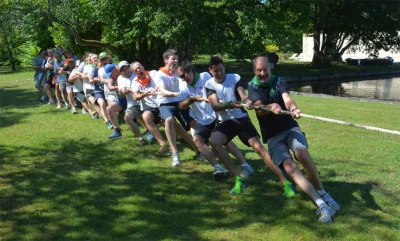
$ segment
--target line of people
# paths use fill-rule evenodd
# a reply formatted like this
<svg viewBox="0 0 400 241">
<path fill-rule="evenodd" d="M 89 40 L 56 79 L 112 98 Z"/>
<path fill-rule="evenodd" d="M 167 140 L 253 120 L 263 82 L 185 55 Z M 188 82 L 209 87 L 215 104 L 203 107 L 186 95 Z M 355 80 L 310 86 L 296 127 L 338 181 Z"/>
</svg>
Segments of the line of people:
<svg viewBox="0 0 400 241">
<path fill-rule="evenodd" d="M 60 51 L 56 50 L 53 62 L 34 60 L 35 71 L 35 86 L 49 98 L 49 105 L 54 103 L 46 80 L 42 89 L 37 87 L 41 85 L 40 74 L 53 69 L 56 79 L 56 89 L 62 93 L 56 96 L 59 109 L 63 98 L 66 110 L 71 106 L 72 113 L 77 113 L 74 102 L 75 98 L 82 103 L 83 110 L 92 114 L 94 118 L 102 117 L 109 128 L 114 130 L 108 139 L 112 140 L 121 138 L 122 134 L 118 119 L 119 113 L 124 112 L 124 120 L 134 135 L 139 138 L 139 145 L 149 144 L 138 129 L 138 123 L 147 130 L 160 146 L 155 154 L 163 156 L 172 155 L 172 166 L 180 166 L 181 162 L 176 139 L 177 134 L 188 143 L 197 154 L 196 156 L 205 158 L 214 167 L 213 178 L 218 181 L 226 179 L 231 174 L 235 179 L 235 184 L 229 193 L 240 194 L 245 187 L 244 179 L 250 176 L 254 171 L 232 139 L 237 136 L 246 145 L 251 147 L 280 180 L 286 197 L 291 198 L 296 194 L 292 184 L 283 173 L 283 169 L 294 181 L 315 203 L 318 207 L 317 213 L 321 222 L 330 223 L 333 217 L 340 207 L 324 189 L 314 162 L 310 156 L 306 139 L 294 118 L 301 118 L 301 111 L 290 96 L 285 80 L 271 74 L 268 59 L 264 57 L 256 57 L 253 62 L 254 77 L 248 84 L 248 95 L 245 90 L 246 86 L 240 86 L 240 76 L 236 74 L 226 74 L 223 59 L 214 55 L 209 62 L 209 72 L 197 73 L 189 61 L 183 61 L 178 64 L 178 53 L 171 48 L 163 53 L 164 66 L 157 70 L 148 71 L 138 62 L 121 61 L 118 65 L 110 63 L 111 57 L 105 52 L 98 54 L 90 53 L 84 56 L 83 61 L 74 60 L 71 55 L 64 59 Z M 263 143 L 246 110 L 251 110 L 255 106 L 265 106 L 271 108 L 270 112 L 255 110 L 260 127 Z M 299 169 L 290 152 L 294 154 L 295 159 L 301 163 L 308 178 Z M 230 154 L 237 159 L 241 167 L 240 173 L 235 165 Z M 158 128 L 160 124 L 164 125 L 166 140 Z M 281 114 L 281 110 L 291 110 L 292 116 Z M 264 147 L 263 142 L 268 145 L 268 150 Z M 46 53 L 41 51 L 41 58 Z"/>
</svg>

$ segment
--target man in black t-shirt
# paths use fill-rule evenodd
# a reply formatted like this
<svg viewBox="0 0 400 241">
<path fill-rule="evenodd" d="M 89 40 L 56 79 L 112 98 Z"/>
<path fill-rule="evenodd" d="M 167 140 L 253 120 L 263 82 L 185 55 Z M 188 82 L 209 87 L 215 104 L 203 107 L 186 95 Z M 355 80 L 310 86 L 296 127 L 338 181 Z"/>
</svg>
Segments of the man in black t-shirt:
<svg viewBox="0 0 400 241">
<path fill-rule="evenodd" d="M 315 163 L 309 154 L 307 141 L 298 124 L 293 118 L 297 119 L 301 117 L 301 112 L 292 98 L 289 93 L 286 81 L 282 78 L 272 75 L 270 70 L 268 58 L 264 57 L 256 57 L 253 62 L 253 69 L 255 76 L 248 84 L 249 93 L 248 96 L 255 106 L 264 106 L 270 108 L 270 112 L 260 110 L 256 110 L 257 117 L 259 122 L 263 143 L 267 143 L 269 152 L 273 162 L 278 166 L 284 169 L 293 179 L 296 184 L 306 193 L 310 196 L 319 208 L 317 212 L 321 214 L 319 221 L 329 223 L 333 220 L 331 218 L 340 207 L 324 189 L 320 180 Z M 290 149 L 294 154 L 295 158 L 302 164 L 307 175 L 310 179 L 310 181 L 304 176 L 290 154 Z M 289 110 L 292 115 L 282 115 L 281 110 Z"/>
</svg>

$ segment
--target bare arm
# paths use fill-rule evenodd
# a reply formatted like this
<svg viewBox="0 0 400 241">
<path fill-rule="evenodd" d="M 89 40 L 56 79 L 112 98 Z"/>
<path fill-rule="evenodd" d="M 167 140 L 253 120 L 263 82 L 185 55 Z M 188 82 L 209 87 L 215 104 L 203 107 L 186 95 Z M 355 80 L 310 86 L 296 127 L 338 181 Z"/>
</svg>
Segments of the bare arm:
<svg viewBox="0 0 400 241">
<path fill-rule="evenodd" d="M 287 109 L 291 112 L 293 117 L 297 119 L 300 118 L 301 111 L 297 106 L 295 102 L 291 97 L 289 93 L 283 93 L 282 96 L 284 102 Z"/>
<path fill-rule="evenodd" d="M 198 96 L 190 96 L 187 98 L 179 102 L 179 106 L 178 104 L 179 109 L 185 109 L 189 107 L 191 105 L 196 102 L 207 101 L 209 101 L 205 99 L 200 95 L 196 95 Z"/>
</svg>

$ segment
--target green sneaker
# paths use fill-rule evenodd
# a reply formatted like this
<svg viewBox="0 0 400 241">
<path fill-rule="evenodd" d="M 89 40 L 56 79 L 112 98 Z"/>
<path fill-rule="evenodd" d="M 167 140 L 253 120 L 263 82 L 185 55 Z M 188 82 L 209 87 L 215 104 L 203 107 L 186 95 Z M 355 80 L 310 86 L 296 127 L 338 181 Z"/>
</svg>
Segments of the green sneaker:
<svg viewBox="0 0 400 241">
<path fill-rule="evenodd" d="M 294 197 L 295 193 L 294 187 L 293 186 L 291 182 L 289 181 L 285 181 L 282 186 L 283 186 L 284 191 L 284 195 L 286 198 L 290 198 Z"/>
<path fill-rule="evenodd" d="M 235 180 L 235 184 L 234 186 L 230 191 L 231 194 L 240 194 L 245 187 L 245 183 L 244 182 L 241 178 L 242 177 L 236 177 Z"/>
</svg>

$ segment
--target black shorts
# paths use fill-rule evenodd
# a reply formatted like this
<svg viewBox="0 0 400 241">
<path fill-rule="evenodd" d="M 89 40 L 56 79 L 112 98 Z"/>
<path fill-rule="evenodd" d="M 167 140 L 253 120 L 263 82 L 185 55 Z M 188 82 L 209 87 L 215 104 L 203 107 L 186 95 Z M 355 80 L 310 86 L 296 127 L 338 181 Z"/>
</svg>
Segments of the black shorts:
<svg viewBox="0 0 400 241">
<path fill-rule="evenodd" d="M 95 93 L 93 89 L 86 89 L 86 98 L 89 99 L 90 97 L 94 97 L 95 95 Z"/>
<path fill-rule="evenodd" d="M 51 88 L 54 88 L 55 86 L 56 85 L 52 83 L 52 80 L 55 75 L 53 74 L 55 73 L 50 73 L 50 74 L 47 79 L 45 83 L 51 86 Z"/>
<path fill-rule="evenodd" d="M 206 142 L 207 144 L 212 132 L 216 126 L 217 122 L 217 120 L 214 120 L 213 122 L 207 125 L 202 125 L 204 124 L 197 123 L 194 135 L 197 136 L 199 136 L 205 140 L 205 144 Z"/>
<path fill-rule="evenodd" d="M 151 112 L 153 116 L 154 120 L 154 122 L 157 126 L 161 121 L 161 114 L 159 108 L 151 108 L 144 110 L 143 113 L 147 111 Z"/>
<path fill-rule="evenodd" d="M 179 121 L 186 131 L 189 131 L 190 129 L 190 122 L 195 119 L 191 117 L 190 114 L 191 109 L 189 108 L 185 108 L 187 109 L 179 110 L 178 115 L 175 116 L 177 119 Z"/>
<path fill-rule="evenodd" d="M 219 132 L 223 134 L 227 137 L 227 142 L 221 144 L 225 145 L 231 141 L 234 137 L 238 136 L 241 141 L 247 146 L 250 146 L 248 142 L 249 139 L 255 137 L 259 137 L 259 135 L 255 127 L 252 123 L 249 117 L 242 117 L 242 118 L 227 120 L 222 122 L 217 125 L 213 132 Z"/>
</svg>

